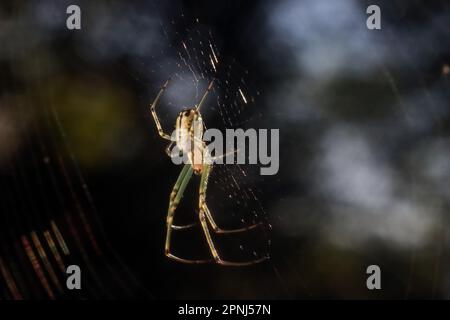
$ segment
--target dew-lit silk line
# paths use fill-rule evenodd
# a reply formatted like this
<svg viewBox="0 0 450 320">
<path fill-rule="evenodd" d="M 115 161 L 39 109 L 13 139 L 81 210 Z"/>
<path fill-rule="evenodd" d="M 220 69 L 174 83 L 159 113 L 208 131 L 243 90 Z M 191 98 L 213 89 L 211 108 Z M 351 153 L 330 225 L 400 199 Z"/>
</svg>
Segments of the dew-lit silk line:
<svg viewBox="0 0 450 320">
<path fill-rule="evenodd" d="M 90 224 L 87 220 L 84 210 L 80 207 L 80 211 L 79 212 L 82 223 L 85 230 L 90 240 L 97 255 L 100 256 L 102 255 L 102 251 L 99 246 L 97 242 Z"/>
<path fill-rule="evenodd" d="M 92 229 L 90 224 L 87 219 L 85 212 L 81 205 L 79 198 L 73 187 L 72 182 L 67 173 L 67 171 L 61 156 L 60 154 L 58 158 L 60 161 L 60 165 L 62 168 L 63 174 L 71 192 L 71 196 L 76 204 L 84 229 L 88 236 L 88 237 L 92 244 L 95 251 L 98 256 L 102 256 L 102 251 L 95 237 Z M 71 153 L 72 160 L 75 165 L 75 170 L 77 174 L 85 194 L 87 200 L 93 211 L 95 212 L 95 208 L 93 202 L 92 196 L 90 194 L 86 184 L 81 173 L 76 165 L 72 154 Z M 77 239 L 77 243 L 81 251 L 87 262 L 88 266 L 90 266 L 90 261 L 89 263 L 88 257 L 84 250 L 81 246 L 80 238 L 77 236 L 78 234 L 75 227 L 73 226 L 71 218 L 68 215 L 66 218 L 71 229 L 72 233 L 76 232 L 75 238 Z M 123 289 L 127 290 L 127 288 L 119 276 L 116 275 L 114 271 L 111 271 L 114 275 L 118 282 L 122 284 Z M 93 275 L 96 280 L 101 288 L 104 289 L 103 285 L 93 269 L 92 268 Z M 112 269 L 108 263 L 108 267 L 112 270 Z"/>
<path fill-rule="evenodd" d="M 217 72 L 216 67 L 213 60 L 211 56 L 209 56 L 211 64 L 214 70 L 214 72 Z"/>
<path fill-rule="evenodd" d="M 92 244 L 95 251 L 98 255 L 102 254 L 101 250 L 94 236 L 92 229 L 89 224 L 82 208 L 79 200 L 73 187 L 73 185 L 67 171 L 62 155 L 58 152 L 56 156 L 59 166 L 67 186 L 69 188 L 72 200 L 73 200 L 79 213 L 83 226 Z M 86 254 L 81 244 L 81 239 L 78 232 L 74 226 L 68 214 L 66 214 L 66 219 L 69 225 L 73 235 L 77 238 L 77 244 L 79 244 L 80 250 Z M 55 109 L 51 107 L 51 112 L 63 140 L 66 141 L 65 135 Z M 74 158 L 73 157 L 69 149 L 70 157 Z"/>
<path fill-rule="evenodd" d="M 76 194 L 72 184 L 62 158 L 60 154 L 58 157 L 63 174 L 65 178 L 71 194 L 73 200 L 76 206 L 84 228 L 88 236 L 89 240 L 90 240 L 97 255 L 102 255 L 102 252 L 98 244 L 94 235 L 91 227 L 87 219 L 83 209 L 79 200 Z"/>
<path fill-rule="evenodd" d="M 80 239 L 79 234 L 71 219 L 70 214 L 66 213 L 65 212 L 64 217 L 65 222 L 68 224 L 68 228 L 70 235 L 74 237 L 76 245 L 81 253 L 82 259 L 86 262 L 86 266 L 89 271 L 91 271 L 93 278 L 92 284 L 96 284 L 104 291 L 105 291 L 102 284 L 99 280 L 89 260 L 89 258 L 82 244 Z M 72 248 L 70 250 L 59 229 L 57 224 L 52 220 L 50 222 L 51 229 L 62 252 L 64 256 L 70 256 Z M 49 115 L 48 117 L 48 112 L 51 112 L 58 128 L 58 131 L 65 142 L 65 135 L 60 123 L 56 114 L 56 110 L 52 107 L 47 110 L 47 120 L 51 121 Z M 98 296 L 98 294 L 94 293 L 94 286 L 90 284 L 89 289 L 94 295 L 94 296 Z M 58 259 L 61 261 L 59 268 L 65 267 L 63 263 L 62 264 L 62 259 Z M 53 183 L 55 184 L 54 175 L 51 173 Z M 47 236 L 48 240 L 52 243 L 52 238 Z M 61 204 L 63 204 L 62 199 L 60 194 L 58 193 L 60 198 Z M 62 160 L 60 155 L 55 156 L 61 160 Z M 66 183 L 68 178 L 65 174 Z M 61 166 L 60 169 L 61 172 Z"/>
<path fill-rule="evenodd" d="M 97 274 L 82 243 L 79 233 L 73 222 L 70 214 L 66 212 L 64 215 L 65 222 L 67 223 L 69 232 L 73 237 L 81 255 L 86 264 L 87 269 L 91 272 L 91 276 L 93 277 L 93 281 L 91 281 L 91 284 L 96 284 L 99 289 L 104 293 L 102 294 L 110 295 L 104 286 Z M 59 165 L 60 171 L 64 177 L 66 184 L 74 194 L 74 191 L 71 180 L 68 174 L 64 164 L 63 158 L 59 152 L 56 156 Z M 65 134 L 57 115 L 56 111 L 52 105 L 49 110 L 52 114 L 54 120 L 60 134 L 66 144 L 70 156 L 75 163 L 74 157 L 69 148 L 67 144 Z M 78 208 L 79 205 L 78 200 L 75 196 L 75 201 Z M 56 228 L 56 224 L 52 223 L 52 229 Z M 56 235 L 61 235 L 61 233 L 54 230 Z M 94 286 L 90 285 L 90 290 L 94 290 Z M 57 236 L 58 241 L 64 238 Z M 97 243 L 95 240 L 95 246 Z"/>
<path fill-rule="evenodd" d="M 16 266 L 14 270 L 13 268 L 13 272 L 15 272 L 15 276 L 22 290 L 24 297 L 25 298 L 29 299 L 29 297 L 37 296 L 36 286 L 33 285 L 29 286 L 25 284 L 34 283 L 34 275 L 31 273 L 26 271 L 24 272 L 21 268 L 25 268 L 27 264 L 28 260 L 23 248 L 21 241 L 14 241 L 13 246 L 14 250 L 18 257 L 18 264 L 15 263 L 13 259 L 11 259 L 11 264 Z M 22 274 L 23 278 L 21 279 Z"/>
<path fill-rule="evenodd" d="M 193 60 L 185 43 L 186 42 L 182 42 L 182 44 L 184 48 L 186 53 L 187 53 L 188 58 L 192 63 L 193 61 Z M 196 73 L 191 69 L 194 74 Z"/>
<path fill-rule="evenodd" d="M 65 214 L 66 222 L 68 224 L 68 228 L 70 233 L 74 238 L 77 245 L 82 255 L 83 256 L 87 258 L 87 254 L 82 244 L 81 237 L 80 239 L 79 233 L 74 224 L 71 217 L 72 216 L 68 213 Z"/>
<path fill-rule="evenodd" d="M 51 280 L 58 290 L 58 291 L 62 293 L 63 289 L 58 279 L 52 266 L 49 261 L 46 253 L 40 241 L 38 236 L 34 230 L 32 233 L 31 231 L 31 238 L 38 252 L 39 257 L 40 257 L 49 276 Z"/>
<path fill-rule="evenodd" d="M 209 45 L 211 49 L 215 62 L 217 63 L 219 62 L 214 50 L 212 45 L 210 41 Z"/>
<path fill-rule="evenodd" d="M 14 260 L 15 259 L 8 259 L 8 262 L 4 261 L 6 265 L 10 264 L 9 265 L 11 271 L 12 277 L 15 281 L 16 282 L 19 289 L 19 291 L 23 297 L 23 299 L 27 299 L 30 295 L 28 291 L 22 275 L 17 264 Z M 15 243 L 14 250 L 17 250 L 17 246 L 18 244 L 16 241 Z"/>
<path fill-rule="evenodd" d="M 90 208 L 94 214 L 94 218 L 96 211 L 92 196 L 89 191 L 88 187 L 78 166 L 72 153 L 70 151 L 69 154 L 75 167 L 75 171 L 79 180 L 79 182 L 82 187 L 87 201 Z M 120 276 L 116 274 L 116 273 L 107 260 L 106 262 L 108 267 L 111 271 L 115 278 L 122 286 L 124 290 L 128 291 L 128 288 L 122 280 Z M 84 215 L 85 228 L 87 226 L 90 233 L 91 237 L 94 241 L 94 245 L 98 243 L 95 240 L 94 234 L 91 227 L 87 220 L 86 215 Z M 103 256 L 99 246 L 97 245 L 98 250 L 97 253 L 99 256 Z M 99 285 L 103 288 L 103 286 L 99 281 Z M 125 267 L 124 270 L 128 273 L 127 269 Z M 94 278 L 97 279 L 97 277 L 95 274 Z M 134 280 L 137 285 L 139 283 Z M 119 263 L 123 264 L 122 263 L 119 259 Z M 108 245 L 107 239 L 106 244 Z"/>
<path fill-rule="evenodd" d="M 53 232 L 54 233 L 64 255 L 68 256 L 70 253 L 70 252 L 66 243 L 58 227 L 54 221 L 52 219 L 50 222 L 51 228 Z"/>
<path fill-rule="evenodd" d="M 8 288 L 9 289 L 14 300 L 22 300 L 23 298 L 11 274 L 11 273 L 1 257 L 0 258 L 0 271 L 2 274 L 4 278 Z"/>
<path fill-rule="evenodd" d="M 88 254 L 85 249 L 85 248 L 82 243 L 79 233 L 72 220 L 71 214 L 67 213 L 66 212 L 65 216 L 71 235 L 73 236 L 78 247 L 82 257 L 85 262 L 87 267 L 91 272 L 94 280 L 105 294 L 109 293 L 106 291 L 102 282 L 95 271 Z"/>
<path fill-rule="evenodd" d="M 64 263 L 56 245 L 53 239 L 49 230 L 45 230 L 43 234 L 52 253 L 58 266 L 58 267 L 62 273 L 65 273 L 65 268 Z"/>
<path fill-rule="evenodd" d="M 245 104 L 247 104 L 247 100 L 241 88 L 238 89 L 238 90 Z"/>
<path fill-rule="evenodd" d="M 24 247 L 25 251 L 38 278 L 41 284 L 44 288 L 46 292 L 50 299 L 55 299 L 54 293 L 53 292 L 51 288 L 39 262 L 29 242 L 27 237 L 24 235 L 22 235 L 21 238 L 22 243 Z"/>
</svg>

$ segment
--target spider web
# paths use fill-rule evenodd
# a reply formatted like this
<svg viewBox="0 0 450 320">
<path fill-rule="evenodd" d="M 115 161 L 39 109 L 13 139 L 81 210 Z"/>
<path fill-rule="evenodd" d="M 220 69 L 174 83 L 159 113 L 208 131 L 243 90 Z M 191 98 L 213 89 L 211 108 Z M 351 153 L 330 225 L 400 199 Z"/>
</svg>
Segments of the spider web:
<svg viewBox="0 0 450 320">
<path fill-rule="evenodd" d="M 175 118 L 184 107 L 194 106 L 200 99 L 210 81 L 214 80 L 213 89 L 202 108 L 202 114 L 206 127 L 219 129 L 225 135 L 225 129 L 245 128 L 257 125 L 257 121 L 263 114 L 257 110 L 257 100 L 259 93 L 247 79 L 249 71 L 241 67 L 234 58 L 230 58 L 221 54 L 221 49 L 215 44 L 213 32 L 207 28 L 197 19 L 190 21 L 182 15 L 178 20 L 172 20 L 170 27 L 177 31 L 172 34 L 167 26 L 160 25 L 170 45 L 169 51 L 176 53 L 174 57 L 160 67 L 172 79 L 157 111 L 163 122 L 163 127 L 170 128 Z M 257 224 L 262 226 L 245 232 L 215 237 L 222 246 L 220 253 L 225 249 L 226 259 L 249 260 L 268 255 L 270 248 L 269 224 L 266 213 L 259 199 L 258 183 L 259 165 L 240 165 L 236 164 L 215 164 L 210 175 L 206 200 L 211 212 L 219 226 L 225 229 L 234 229 Z M 188 190 L 184 200 L 189 197 L 197 199 L 198 195 Z M 183 215 L 182 207 L 177 211 L 176 219 Z"/>
<path fill-rule="evenodd" d="M 162 184 L 171 179 L 174 184 L 179 167 L 173 165 L 165 156 L 147 106 L 168 76 L 173 79 L 158 108 L 165 129 L 169 132 L 180 109 L 197 104 L 211 78 L 215 80 L 214 90 L 209 96 L 202 111 L 206 127 L 219 129 L 257 127 L 267 117 L 278 127 L 285 127 L 284 147 L 291 154 L 279 179 L 286 188 L 281 192 L 260 178 L 257 166 L 215 165 L 208 185 L 207 202 L 218 224 L 225 228 L 237 228 L 267 219 L 259 188 L 273 188 L 272 199 L 284 191 L 282 202 L 272 201 L 271 215 L 277 218 L 277 258 L 278 277 L 286 277 L 282 294 L 335 295 L 341 297 L 352 290 L 359 296 L 361 282 L 353 277 L 354 284 L 337 282 L 338 286 L 332 287 L 329 282 L 342 277 L 343 271 L 325 270 L 331 279 L 323 280 L 323 268 L 314 269 L 315 263 L 322 266 L 353 257 L 362 263 L 372 261 L 373 245 L 354 240 L 352 250 L 327 254 L 336 247 L 329 234 L 341 240 L 353 230 L 377 235 L 361 238 L 391 246 L 395 232 L 370 233 L 374 228 L 356 224 L 365 207 L 342 206 L 344 210 L 358 208 L 350 220 L 343 220 L 337 212 L 343 199 L 331 200 L 322 194 L 319 186 L 311 182 L 311 172 L 296 172 L 314 167 L 310 158 L 320 161 L 325 156 L 311 157 L 324 132 L 335 124 L 351 122 L 361 129 L 368 117 L 366 113 L 384 104 L 382 95 L 398 102 L 384 110 L 387 116 L 370 123 L 382 130 L 364 132 L 371 138 L 389 132 L 383 144 L 386 157 L 394 159 L 391 173 L 402 177 L 403 197 L 423 206 L 415 209 L 440 221 L 424 248 L 382 250 L 376 258 L 393 266 L 387 272 L 395 275 L 399 295 L 408 298 L 429 294 L 433 297 L 448 293 L 445 271 L 448 217 L 446 213 L 448 194 L 442 169 L 448 167 L 442 157 L 432 146 L 421 151 L 414 165 L 420 167 L 423 160 L 441 167 L 441 177 L 426 178 L 407 161 L 419 141 L 446 142 L 448 134 L 448 109 L 442 101 L 448 101 L 448 51 L 434 42 L 446 43 L 448 14 L 434 20 L 435 14 L 449 9 L 444 0 L 431 4 L 421 0 L 411 4 L 383 1 L 383 18 L 393 13 L 394 21 L 384 24 L 380 35 L 388 40 L 390 57 L 362 78 L 346 84 L 344 90 L 335 92 L 329 87 L 318 91 L 329 104 L 303 91 L 291 77 L 304 79 L 305 75 L 281 68 L 274 54 L 263 68 L 278 68 L 269 87 L 278 93 L 271 110 L 263 114 L 258 104 L 259 93 L 249 80 L 253 72 L 242 66 L 214 33 L 199 20 L 187 18 L 170 11 L 170 18 L 153 25 L 153 19 L 144 31 L 133 35 L 133 9 L 112 0 L 109 6 L 117 11 L 112 15 L 106 7 L 95 7 L 112 21 L 109 25 L 96 22 L 95 31 L 73 39 L 85 41 L 92 35 L 91 46 L 85 43 L 69 53 L 75 60 L 78 54 L 89 60 L 123 65 L 140 86 L 142 109 L 137 112 L 149 130 L 138 137 L 157 147 L 147 150 L 153 166 L 147 163 L 136 170 L 147 182 L 154 178 Z M 81 155 L 71 145 L 71 133 L 60 100 L 56 99 L 59 78 L 51 78 L 52 72 L 39 74 L 49 63 L 34 50 L 33 41 L 16 41 L 35 27 L 24 22 L 24 28 L 1 29 L 9 33 L 0 49 L 0 131 L 0 166 L 2 199 L 0 206 L 0 298 L 95 298 L 133 296 L 140 287 L 110 249 L 96 218 L 96 208 L 75 158 Z M 270 248 L 268 227 L 240 234 L 215 236 L 219 252 L 227 260 L 248 260 L 265 254 Z M 161 234 L 151 236 L 149 242 L 156 243 L 152 250 L 143 250 L 139 241 L 126 248 L 138 261 L 162 259 L 165 208 L 158 211 L 154 221 L 145 221 L 157 205 L 151 198 L 153 182 L 146 184 L 146 197 L 137 206 L 150 202 L 138 220 L 140 225 L 160 227 Z M 186 257 L 204 257 L 208 250 L 200 227 L 191 232 L 176 234 L 173 249 L 186 249 Z M 179 224 L 197 221 L 198 177 L 194 177 L 175 217 Z M 60 292 L 65 283 L 64 267 L 71 263 L 79 264 L 86 276 L 86 289 L 78 293 Z M 373 108 L 367 108 L 364 85 L 378 81 L 382 83 L 373 96 Z M 190 269 L 164 260 L 163 268 L 177 283 L 176 273 L 169 268 Z M 373 62 L 365 52 L 351 61 L 354 67 Z M 183 277 L 183 284 L 190 290 L 200 283 L 197 277 Z M 348 67 L 338 56 L 330 62 L 340 62 L 339 76 L 348 76 Z M 140 46 L 147 43 L 147 33 L 161 40 L 152 48 Z M 10 5 L 14 20 L 19 18 L 23 5 Z M 346 109 L 346 103 L 356 98 L 364 108 Z M 145 26 L 153 11 L 147 10 L 136 24 Z M 265 289 L 279 296 L 276 286 L 265 283 L 255 293 Z M 294 58 L 295 51 L 276 48 L 282 57 Z M 168 185 L 163 194 L 156 202 L 166 205 L 170 190 Z M 316 64 L 310 61 L 305 70 L 317 75 Z M 104 73 L 92 64 L 82 72 Z M 415 48 L 428 48 L 425 62 Z M 303 54 L 315 45 L 315 39 L 297 53 Z M 161 168 L 165 166 L 175 174 L 169 180 Z M 320 242 L 326 237 L 331 244 L 325 247 L 310 244 Z M 434 40 L 417 43 L 416 35 Z M 72 121 L 84 125 L 85 118 L 76 118 Z M 122 212 L 105 211 L 109 218 Z M 136 136 L 123 135 L 129 144 Z M 321 47 L 340 50 L 340 45 Z M 432 20 L 430 24 L 420 25 L 421 20 Z M 97 132 L 109 131 L 109 127 L 100 127 Z M 334 224 L 338 231 L 331 233 L 329 227 Z M 193 255 L 188 255 L 191 248 L 199 248 Z M 154 4 L 158 11 L 166 4 Z M 309 99 L 313 106 L 321 106 L 308 110 Z M 66 40 L 67 34 L 54 33 Z M 436 32 L 441 35 L 438 39 L 430 36 Z M 353 260 L 342 265 L 347 269 Z M 362 251 L 370 251 L 363 259 Z M 372 57 L 381 53 L 373 50 Z M 429 175 L 436 175 L 437 167 Z M 171 284 L 164 283 L 165 291 Z M 339 195 L 346 193 L 337 188 Z M 265 100 L 271 97 L 264 92 Z M 427 65 L 432 60 L 436 65 Z"/>
<path fill-rule="evenodd" d="M 2 125 L 2 151 L 7 155 L 2 155 L 1 172 L 1 189 L 5 197 L 1 204 L 0 278 L 2 286 L 1 297 L 6 299 L 63 298 L 68 297 L 77 299 L 127 297 L 148 294 L 134 278 L 112 249 L 103 234 L 102 225 L 97 218 L 97 210 L 87 184 L 76 160 L 76 153 L 72 148 L 60 113 L 65 107 L 58 104 L 58 82 L 45 83 L 42 79 L 50 71 L 45 69 L 46 64 L 38 56 L 30 60 L 25 49 L 19 48 L 16 52 L 18 56 L 32 61 L 33 70 L 44 71 L 44 75 L 36 74 L 24 81 L 20 72 L 9 65 L 2 69 L 2 81 L 9 85 L 1 97 L 0 106 Z M 168 51 L 178 53 L 171 59 L 161 59 L 170 55 L 165 51 L 137 67 L 139 82 L 151 89 L 151 96 L 168 75 L 173 76 L 173 84 L 162 102 L 170 107 L 159 109 L 167 123 L 172 123 L 180 107 L 196 103 L 210 80 L 215 79 L 214 92 L 210 95 L 203 113 L 208 126 L 224 129 L 244 125 L 259 117 L 252 106 L 258 93 L 251 89 L 244 76 L 248 72 L 239 69 L 235 61 L 228 61 L 222 57 L 210 31 L 201 30 L 199 21 L 195 21 L 189 29 L 173 25 L 178 30 L 185 30 L 169 39 L 170 30 L 161 24 L 161 28 L 173 45 Z M 220 226 L 232 228 L 264 221 L 266 214 L 258 198 L 256 184 L 250 168 L 232 166 L 215 166 L 211 175 L 207 200 L 213 214 Z M 269 242 L 267 227 L 240 235 L 225 236 L 224 257 L 230 260 L 249 260 L 267 254 Z M 83 271 L 85 290 L 68 292 L 65 287 L 65 268 L 71 264 L 79 265 Z M 190 86 L 193 90 L 191 95 L 179 105 L 180 98 L 169 93 L 178 84 L 183 87 Z M 192 197 L 186 195 L 185 199 L 198 199 L 197 184 L 191 183 Z M 148 75 L 159 81 L 150 85 L 147 79 Z M 95 47 L 90 47 L 92 57 L 99 53 Z M 190 208 L 183 212 L 195 212 L 195 205 Z M 262 238 L 256 242 L 258 232 Z"/>
<path fill-rule="evenodd" d="M 3 79 L 10 87 L 0 100 L 0 112 L 3 123 L 2 130 L 6 131 L 1 138 L 2 147 L 9 146 L 2 156 L 0 189 L 3 195 L 0 208 L 0 279 L 3 289 L 0 294 L 7 299 L 53 299 L 69 297 L 73 299 L 129 297 L 141 290 L 139 285 L 111 248 L 104 236 L 101 226 L 98 222 L 95 205 L 68 142 L 53 101 L 52 91 L 48 96 L 33 95 L 30 90 L 31 85 L 37 85 L 42 92 L 49 89 L 40 83 L 21 83 L 15 75 L 2 71 Z M 82 291 L 68 291 L 66 287 L 66 268 L 73 263 L 81 268 L 85 280 Z M 39 59 L 35 58 L 33 62 L 39 66 Z"/>
</svg>

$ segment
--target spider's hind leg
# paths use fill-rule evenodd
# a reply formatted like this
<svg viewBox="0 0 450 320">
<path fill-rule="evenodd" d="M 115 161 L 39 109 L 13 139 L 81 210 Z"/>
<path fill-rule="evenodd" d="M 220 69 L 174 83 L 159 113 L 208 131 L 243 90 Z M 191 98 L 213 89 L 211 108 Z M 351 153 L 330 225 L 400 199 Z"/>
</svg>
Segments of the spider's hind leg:
<svg viewBox="0 0 450 320">
<path fill-rule="evenodd" d="M 191 260 L 178 257 L 174 255 L 170 252 L 171 234 L 173 229 L 181 229 L 190 227 L 192 225 L 184 226 L 174 226 L 173 222 L 175 211 L 192 176 L 193 172 L 192 165 L 186 164 L 183 168 L 173 188 L 170 196 L 169 207 L 166 221 L 167 227 L 166 239 L 165 244 L 165 255 L 169 258 L 175 260 L 179 262 L 196 264 L 201 263 L 205 263 L 212 262 L 211 259 L 205 260 Z"/>
<path fill-rule="evenodd" d="M 205 164 L 203 170 L 202 179 L 200 183 L 199 206 L 200 210 L 203 210 L 207 219 L 211 226 L 214 232 L 220 234 L 226 234 L 244 232 L 253 229 L 262 225 L 262 223 L 257 223 L 247 226 L 241 228 L 233 229 L 223 229 L 218 226 L 213 217 L 206 203 L 206 190 L 209 177 L 210 173 L 212 169 L 212 165 Z M 236 150 L 232 152 L 237 152 L 237 150 Z M 227 156 L 225 155 L 219 157 Z M 203 189 L 201 188 L 203 184 Z"/>
<path fill-rule="evenodd" d="M 266 256 L 253 260 L 242 262 L 236 262 L 226 261 L 220 258 L 220 257 L 212 239 L 207 222 L 208 216 L 211 217 L 210 224 L 212 220 L 213 221 L 208 209 L 205 202 L 207 185 L 210 171 L 212 166 L 208 164 L 204 164 L 200 183 L 199 194 L 199 216 L 200 222 L 204 232 L 210 250 L 215 262 L 218 264 L 230 266 L 243 266 L 255 264 L 262 262 L 269 258 Z M 238 228 L 238 231 L 232 229 L 231 232 L 238 232 L 242 230 Z M 208 210 L 207 213 L 204 211 Z"/>
<path fill-rule="evenodd" d="M 218 226 L 215 222 L 205 202 L 203 202 L 202 207 L 205 213 L 205 215 L 211 225 L 212 228 L 215 233 L 222 234 L 227 234 L 243 232 L 251 230 L 256 228 L 262 225 L 262 223 L 261 222 L 240 228 L 234 229 L 223 229 L 219 227 Z"/>
<path fill-rule="evenodd" d="M 223 260 L 219 255 L 213 241 L 207 225 L 205 214 L 203 210 L 201 210 L 199 216 L 200 214 L 200 221 L 209 247 L 214 260 L 217 264 L 228 266 L 246 266 L 255 264 L 260 263 L 264 261 L 269 259 L 269 257 L 267 256 L 252 260 L 243 262 L 239 262 L 227 261 Z"/>
<path fill-rule="evenodd" d="M 184 230 L 189 229 L 193 227 L 197 226 L 198 223 L 196 222 L 193 223 L 185 225 L 175 225 L 171 224 L 173 225 L 171 226 L 173 230 Z"/>
</svg>

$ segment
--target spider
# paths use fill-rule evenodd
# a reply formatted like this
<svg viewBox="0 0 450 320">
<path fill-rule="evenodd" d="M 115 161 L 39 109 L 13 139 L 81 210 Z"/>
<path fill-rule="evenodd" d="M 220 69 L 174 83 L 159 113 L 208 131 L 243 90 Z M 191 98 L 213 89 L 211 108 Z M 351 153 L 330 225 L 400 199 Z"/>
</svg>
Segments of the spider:
<svg viewBox="0 0 450 320">
<path fill-rule="evenodd" d="M 165 255 L 169 258 L 179 262 L 195 264 L 213 262 L 223 265 L 236 266 L 249 265 L 258 263 L 268 259 L 268 256 L 245 262 L 238 262 L 226 261 L 221 258 L 215 246 L 211 235 L 210 228 L 217 234 L 237 233 L 253 229 L 260 225 L 260 223 L 254 224 L 243 228 L 230 230 L 225 230 L 219 227 L 214 220 L 206 202 L 206 193 L 209 175 L 212 169 L 212 160 L 216 159 L 209 154 L 208 149 L 203 139 L 203 133 L 204 125 L 200 110 L 208 94 L 213 87 L 214 79 L 210 82 L 199 103 L 193 107 L 182 110 L 177 117 L 175 128 L 177 133 L 175 141 L 172 141 L 171 136 L 164 132 L 158 117 L 156 113 L 155 108 L 161 96 L 169 84 L 170 79 L 168 79 L 161 88 L 150 108 L 155 123 L 159 134 L 163 139 L 171 141 L 165 150 L 169 157 L 171 156 L 171 148 L 175 142 L 180 152 L 187 154 L 189 161 L 185 164 L 178 177 L 169 197 L 169 206 L 166 221 Z M 193 174 L 201 176 L 200 180 L 199 191 L 198 217 L 210 251 L 212 258 L 201 260 L 194 260 L 177 257 L 170 252 L 171 236 L 173 230 L 181 230 L 191 228 L 198 223 L 180 226 L 173 224 L 175 211 L 181 200 L 184 192 Z M 185 134 L 178 133 L 183 131 Z"/>
</svg>

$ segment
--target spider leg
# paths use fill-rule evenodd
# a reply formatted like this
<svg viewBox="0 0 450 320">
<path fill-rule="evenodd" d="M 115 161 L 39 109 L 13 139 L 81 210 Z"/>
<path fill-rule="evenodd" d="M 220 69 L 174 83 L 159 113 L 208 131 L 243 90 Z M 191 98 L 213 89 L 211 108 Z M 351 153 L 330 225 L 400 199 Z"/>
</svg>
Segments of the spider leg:
<svg viewBox="0 0 450 320">
<path fill-rule="evenodd" d="M 199 223 L 195 222 L 190 224 L 184 225 L 173 225 L 172 223 L 172 229 L 175 230 L 183 230 L 191 228 L 197 225 Z"/>
<path fill-rule="evenodd" d="M 206 220 L 204 211 L 200 209 L 200 220 L 208 245 L 210 248 L 211 254 L 213 255 L 214 261 L 218 264 L 229 266 L 244 266 L 256 264 L 264 261 L 269 259 L 268 255 L 261 258 L 249 261 L 242 262 L 238 262 L 226 261 L 220 258 L 220 257 L 214 244 L 210 234 Z"/>
<path fill-rule="evenodd" d="M 211 226 L 214 232 L 220 234 L 226 234 L 244 232 L 255 228 L 262 225 L 262 223 L 258 223 L 244 227 L 236 229 L 223 229 L 218 226 L 213 217 L 206 203 L 206 193 L 201 192 L 199 196 L 200 208 L 204 211 L 205 215 Z M 208 165 L 204 167 L 204 172 L 205 176 L 206 184 L 210 173 L 212 169 L 212 166 Z"/>
<path fill-rule="evenodd" d="M 197 111 L 199 111 L 203 104 L 207 96 L 211 90 L 212 89 L 214 80 L 212 80 L 209 84 L 207 88 L 198 105 L 197 106 Z"/>
<path fill-rule="evenodd" d="M 212 239 L 208 226 L 205 212 L 202 207 L 202 203 L 204 203 L 205 199 L 206 192 L 208 179 L 210 171 L 211 165 L 207 164 L 204 164 L 200 184 L 200 188 L 199 192 L 200 196 L 200 203 L 199 218 L 210 250 L 215 262 L 218 264 L 230 266 L 243 266 L 255 264 L 259 263 L 268 259 L 268 257 L 266 256 L 254 260 L 243 262 L 234 262 L 222 260 L 219 255 Z"/>
<path fill-rule="evenodd" d="M 187 170 L 186 165 L 181 172 L 173 189 L 171 195 L 171 201 L 173 200 L 178 192 L 178 189 L 175 188 L 175 186 L 180 185 L 183 178 L 184 178 L 187 171 L 183 171 L 183 170 Z M 171 227 L 174 230 L 183 230 L 191 228 L 197 225 L 199 223 L 195 222 L 187 225 L 176 225 L 172 224 Z M 166 149 L 167 154 L 170 156 L 170 148 L 173 144 L 175 142 L 171 142 Z M 170 202 L 169 205 L 170 207 Z"/>
<path fill-rule="evenodd" d="M 208 220 L 214 232 L 218 233 L 219 234 L 226 234 L 244 232 L 258 227 L 262 225 L 262 223 L 256 223 L 245 227 L 234 229 L 223 229 L 217 226 L 205 202 L 203 202 L 202 208 L 205 213 L 206 217 Z"/>
<path fill-rule="evenodd" d="M 170 157 L 171 157 L 171 152 L 173 147 L 175 143 L 175 141 L 171 141 L 167 146 L 165 150 L 166 154 Z"/>
<path fill-rule="evenodd" d="M 213 162 L 217 160 L 222 159 L 231 154 L 239 154 L 237 153 L 241 150 L 237 149 L 232 151 L 231 151 L 224 154 L 212 157 L 210 157 L 211 161 L 213 161 Z"/>
<path fill-rule="evenodd" d="M 168 213 L 166 222 L 167 226 L 167 229 L 165 245 L 165 254 L 167 257 L 180 262 L 197 264 L 198 263 L 204 263 L 211 262 L 211 259 L 205 260 L 191 260 L 180 258 L 170 253 L 171 233 L 173 229 L 180 229 L 189 226 L 173 226 L 173 220 L 175 211 L 191 178 L 193 173 L 192 165 L 186 164 L 183 168 L 172 190 L 170 197 Z"/>
<path fill-rule="evenodd" d="M 164 84 L 160 90 L 152 104 L 151 103 L 150 109 L 154 120 L 159 134 L 162 138 L 167 140 L 171 140 L 171 139 L 170 135 L 164 132 L 164 130 L 163 130 L 155 109 L 158 102 L 162 94 L 165 90 L 167 87 L 170 80 L 169 78 Z"/>
</svg>

